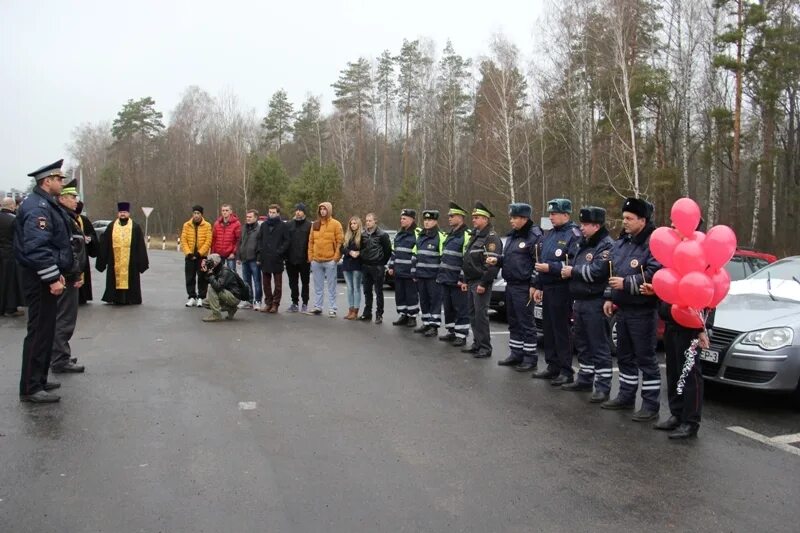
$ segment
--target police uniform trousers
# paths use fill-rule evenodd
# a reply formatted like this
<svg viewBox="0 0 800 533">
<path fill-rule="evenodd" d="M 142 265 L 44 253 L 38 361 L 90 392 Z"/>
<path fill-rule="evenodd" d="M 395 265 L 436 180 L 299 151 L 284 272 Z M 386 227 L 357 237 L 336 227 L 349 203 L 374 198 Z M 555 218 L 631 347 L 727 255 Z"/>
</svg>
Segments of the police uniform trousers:
<svg viewBox="0 0 800 533">
<path fill-rule="evenodd" d="M 42 282 L 38 275 L 33 271 L 21 266 L 23 289 L 28 308 L 27 334 L 23 343 L 22 366 L 20 384 L 20 395 L 31 395 L 43 389 L 47 379 L 52 352 L 57 312 L 57 296 L 50 293 L 49 285 Z"/>
<path fill-rule="evenodd" d="M 701 368 L 701 362 L 696 356 L 694 366 L 686 376 L 682 395 L 677 395 L 677 384 L 686 361 L 685 352 L 689 347 L 693 339 L 697 338 L 697 332 L 683 328 L 675 324 L 667 323 L 664 338 L 664 346 L 665 350 L 668 400 L 671 415 L 677 417 L 683 423 L 700 424 L 704 388 Z"/>
<path fill-rule="evenodd" d="M 491 298 L 491 289 L 487 289 L 483 294 L 478 294 L 477 289 L 480 284 L 479 280 L 468 282 L 468 308 L 473 336 L 473 346 L 479 350 L 491 352 L 492 350 L 488 312 Z"/>
<path fill-rule="evenodd" d="M 634 403 L 639 381 L 639 370 L 642 374 L 642 384 L 641 388 L 642 408 L 658 412 L 661 384 L 660 371 L 655 353 L 657 340 L 656 334 L 657 320 L 656 308 L 646 307 L 621 307 L 617 314 L 616 328 L 617 332 L 617 358 L 619 370 L 619 399 L 624 402 Z"/>
<path fill-rule="evenodd" d="M 448 331 L 457 337 L 466 339 L 469 333 L 470 319 L 468 304 L 468 293 L 461 290 L 458 285 L 441 285 L 444 311 L 445 327 Z"/>
<path fill-rule="evenodd" d="M 50 366 L 54 368 L 68 364 L 72 355 L 69 342 L 73 335 L 76 325 L 78 313 L 79 301 L 79 289 L 74 286 L 74 282 L 68 282 L 64 292 L 58 297 L 57 308 L 57 313 L 52 355 Z"/>
<path fill-rule="evenodd" d="M 545 286 L 543 292 L 543 336 L 545 359 L 549 370 L 556 371 L 565 376 L 572 377 L 574 373 L 572 366 L 572 347 L 570 331 L 571 296 L 567 282 Z"/>
<path fill-rule="evenodd" d="M 530 283 L 507 283 L 505 293 L 506 312 L 510 336 L 509 341 L 510 354 L 518 360 L 536 364 L 538 359 L 536 350 L 537 346 L 537 335 L 533 313 L 533 304 L 530 299 Z"/>
<path fill-rule="evenodd" d="M 434 278 L 421 278 L 417 280 L 417 285 L 419 296 L 419 303 L 421 311 L 421 315 L 422 325 L 426 325 L 437 328 L 441 327 L 442 292 L 441 285 L 438 284 Z"/>
<path fill-rule="evenodd" d="M 395 278 L 395 298 L 397 313 L 402 316 L 416 317 L 419 311 L 419 296 L 416 282 L 412 279 L 408 278 Z"/>
<path fill-rule="evenodd" d="M 603 311 L 604 298 L 592 298 L 590 299 L 576 299 L 573 304 L 574 318 L 574 339 L 579 365 L 577 380 L 579 384 L 594 384 L 596 391 L 608 394 L 610 392 L 612 376 L 612 365 L 611 352 L 609 344 L 608 323 Z"/>
</svg>

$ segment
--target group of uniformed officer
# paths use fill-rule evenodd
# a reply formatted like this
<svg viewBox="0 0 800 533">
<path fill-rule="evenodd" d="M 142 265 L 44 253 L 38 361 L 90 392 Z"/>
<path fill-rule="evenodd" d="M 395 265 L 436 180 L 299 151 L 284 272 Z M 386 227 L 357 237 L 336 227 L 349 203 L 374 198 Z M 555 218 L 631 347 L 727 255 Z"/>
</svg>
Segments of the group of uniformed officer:
<svg viewBox="0 0 800 533">
<path fill-rule="evenodd" d="M 443 304 L 446 333 L 438 338 L 464 347 L 471 325 L 474 343 L 462 350 L 478 358 L 492 357 L 492 347 L 489 333 L 488 310 L 493 282 L 500 267 L 506 284 L 505 305 L 509 330 L 509 355 L 497 364 L 522 372 L 532 372 L 533 378 L 550 380 L 550 384 L 566 391 L 591 392 L 589 400 L 605 409 L 634 409 L 637 390 L 641 390 L 641 408 L 632 415 L 634 421 L 649 421 L 658 418 L 661 381 L 656 355 L 657 298 L 647 289 L 660 265 L 649 250 L 649 238 L 654 229 L 652 204 L 638 198 L 627 198 L 622 207 L 623 232 L 617 240 L 612 238 L 606 226 L 606 210 L 590 205 L 579 210 L 579 225 L 572 221 L 572 202 L 559 197 L 548 202 L 547 211 L 553 228 L 545 232 L 533 221 L 533 207 L 524 203 L 510 203 L 508 212 L 512 229 L 504 244 L 491 225 L 492 212 L 478 201 L 472 212 L 472 230 L 465 228 L 466 211 L 451 201 L 448 213 L 450 232 L 444 233 L 438 227 L 439 211 L 425 210 L 422 214 L 424 228 L 416 227 L 416 211 L 404 208 L 389 267 L 395 277 L 398 318 L 393 325 L 415 327 L 414 332 L 436 337 Z M 611 399 L 612 361 L 609 317 L 616 316 L 619 393 Z M 537 337 L 532 304 L 541 304 L 545 367 L 538 370 Z M 572 365 L 573 341 L 580 366 L 576 378 Z M 420 304 L 423 324 L 416 328 Z M 672 433 L 672 438 L 686 438 L 684 434 Z"/>
<path fill-rule="evenodd" d="M 61 397 L 49 391 L 59 388 L 61 384 L 48 379 L 48 373 L 83 372 L 83 367 L 76 364 L 69 351 L 69 340 L 75 327 L 82 272 L 86 258 L 85 238 L 76 219 L 75 209 L 77 190 L 74 183 L 63 184 L 65 176 L 61 169 L 63 159 L 28 174 L 37 182 L 32 192 L 20 205 L 15 223 L 14 250 L 16 259 L 21 268 L 23 288 L 28 306 L 27 334 L 24 340 L 20 386 L 20 401 L 39 403 L 51 403 L 59 401 Z M 55 199 L 63 196 L 63 202 Z"/>
</svg>

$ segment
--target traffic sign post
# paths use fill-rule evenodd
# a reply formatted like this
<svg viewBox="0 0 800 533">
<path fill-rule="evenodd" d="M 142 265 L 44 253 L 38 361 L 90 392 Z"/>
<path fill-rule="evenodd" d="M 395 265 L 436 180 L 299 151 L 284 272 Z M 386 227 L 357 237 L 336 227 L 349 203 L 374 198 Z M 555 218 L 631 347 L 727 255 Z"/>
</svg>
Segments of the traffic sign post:
<svg viewBox="0 0 800 533">
<path fill-rule="evenodd" d="M 150 215 L 154 209 L 153 207 L 142 207 L 142 210 L 146 218 L 145 229 L 145 233 L 148 250 L 150 246 L 150 237 L 148 231 L 148 224 Z"/>
</svg>

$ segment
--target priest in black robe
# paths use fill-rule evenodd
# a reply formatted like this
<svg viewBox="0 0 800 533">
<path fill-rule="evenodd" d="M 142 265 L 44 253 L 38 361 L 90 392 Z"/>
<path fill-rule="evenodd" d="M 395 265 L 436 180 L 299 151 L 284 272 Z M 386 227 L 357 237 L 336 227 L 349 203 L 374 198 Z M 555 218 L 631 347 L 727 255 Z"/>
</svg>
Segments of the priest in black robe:
<svg viewBox="0 0 800 533">
<path fill-rule="evenodd" d="M 87 256 L 91 258 L 97 258 L 100 250 L 100 243 L 94 227 L 91 220 L 85 215 L 81 213 L 85 204 L 79 200 L 76 212 L 79 216 L 79 223 L 85 236 Z M 83 274 L 84 283 L 79 290 L 79 305 L 84 305 L 93 299 L 91 276 L 91 261 L 87 260 Z"/>
<path fill-rule="evenodd" d="M 144 235 L 141 227 L 130 218 L 130 203 L 121 201 L 118 205 L 118 218 L 107 227 L 101 240 L 100 251 L 96 264 L 97 270 L 101 272 L 106 271 L 106 287 L 102 300 L 107 303 L 119 305 L 137 305 L 142 303 L 140 280 L 140 275 L 149 268 L 149 263 Z"/>
</svg>

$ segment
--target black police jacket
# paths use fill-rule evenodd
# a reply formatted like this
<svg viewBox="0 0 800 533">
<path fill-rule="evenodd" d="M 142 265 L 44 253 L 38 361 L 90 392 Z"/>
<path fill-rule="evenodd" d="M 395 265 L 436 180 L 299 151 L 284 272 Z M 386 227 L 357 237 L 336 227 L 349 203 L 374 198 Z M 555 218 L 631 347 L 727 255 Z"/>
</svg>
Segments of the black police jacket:
<svg viewBox="0 0 800 533">
<path fill-rule="evenodd" d="M 609 274 L 608 265 L 611 251 L 614 241 L 609 234 L 608 230 L 603 226 L 590 238 L 582 240 L 573 264 L 572 274 L 569 281 L 570 294 L 575 299 L 590 299 L 602 297 L 607 286 Z"/>
<path fill-rule="evenodd" d="M 502 269 L 502 277 L 508 283 L 522 283 L 533 284 L 536 247 L 540 245 L 543 235 L 541 228 L 530 220 L 519 230 L 512 230 L 507 237 L 499 265 Z"/>
<path fill-rule="evenodd" d="M 475 230 L 469 239 L 463 260 L 462 269 L 464 281 L 469 282 L 479 281 L 484 288 L 490 289 L 496 277 L 498 269 L 498 265 L 486 265 L 486 257 L 493 257 L 500 258 L 502 251 L 502 241 L 494 230 L 492 225 L 488 224 L 482 231 Z"/>
<path fill-rule="evenodd" d="M 624 277 L 624 285 L 622 290 L 615 290 L 608 288 L 604 296 L 620 306 L 643 307 L 655 307 L 659 301 L 656 296 L 648 296 L 641 294 L 640 287 L 643 282 L 642 272 L 644 272 L 644 278 L 648 283 L 652 282 L 653 276 L 662 266 L 652 255 L 649 248 L 649 239 L 656 227 L 649 221 L 644 229 L 636 235 L 625 234 L 615 242 L 612 248 L 610 260 L 611 264 L 610 268 L 612 277 Z"/>
<path fill-rule="evenodd" d="M 543 238 L 539 255 L 539 262 L 549 264 L 549 272 L 539 272 L 534 280 L 534 286 L 538 289 L 542 289 L 547 286 L 567 284 L 567 280 L 561 278 L 561 267 L 572 263 L 577 253 L 581 241 L 583 237 L 575 222 L 570 221 L 565 224 L 550 230 Z"/>
<path fill-rule="evenodd" d="M 384 266 L 390 259 L 392 252 L 392 244 L 389 235 L 381 229 L 376 227 L 372 233 L 365 230 L 362 232 L 361 249 L 360 257 L 362 265 L 371 266 Z"/>
<path fill-rule="evenodd" d="M 453 286 L 457 285 L 459 281 L 461 273 L 464 253 L 471 234 L 471 232 L 463 225 L 453 229 L 446 235 L 442 251 L 441 261 L 436 279 L 437 283 L 444 285 Z"/>
<path fill-rule="evenodd" d="M 67 271 L 61 271 L 67 281 L 78 281 L 84 271 L 88 266 L 88 259 L 86 243 L 84 234 L 77 219 L 79 215 L 62 207 L 68 218 L 69 222 L 69 229 L 71 233 L 71 244 L 73 256 L 73 263 L 71 268 Z"/>
<path fill-rule="evenodd" d="M 417 238 L 421 231 L 414 223 L 408 229 L 400 230 L 395 236 L 393 253 L 388 264 L 389 268 L 394 270 L 394 277 L 398 279 L 411 279 L 415 277 L 413 262 L 413 255 L 416 250 L 416 244 Z"/>
<path fill-rule="evenodd" d="M 70 220 L 52 196 L 37 186 L 29 196 L 23 201 L 18 210 L 15 225 L 14 253 L 17 260 L 22 266 L 35 272 L 43 283 L 52 284 L 64 273 L 68 273 L 72 267 L 74 260 L 71 242 Z"/>
</svg>

